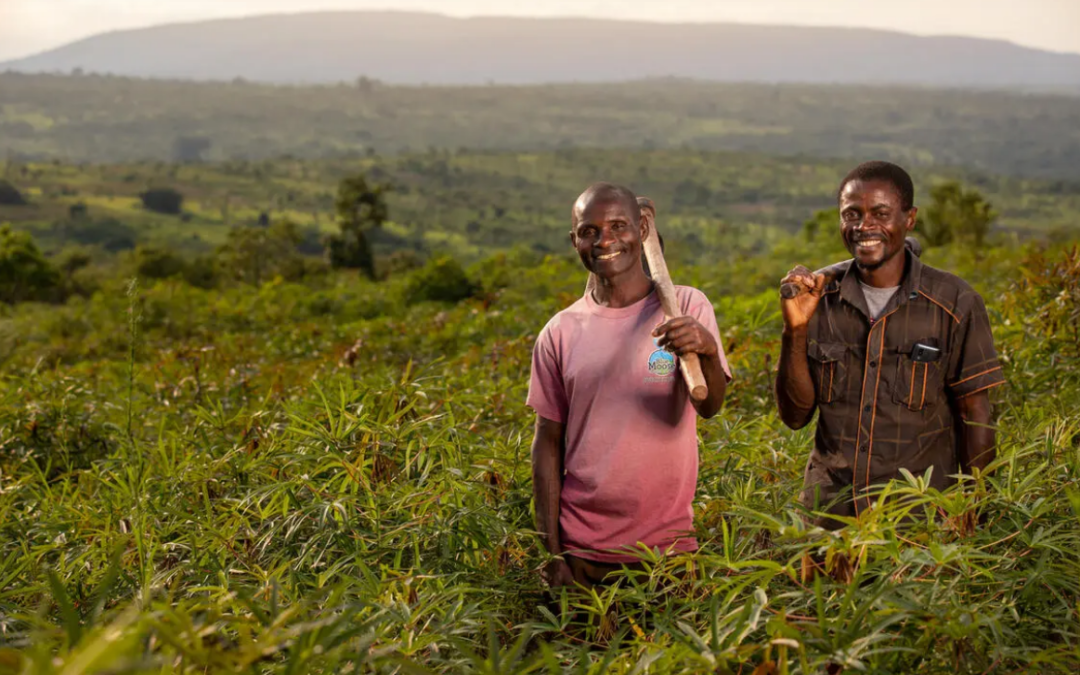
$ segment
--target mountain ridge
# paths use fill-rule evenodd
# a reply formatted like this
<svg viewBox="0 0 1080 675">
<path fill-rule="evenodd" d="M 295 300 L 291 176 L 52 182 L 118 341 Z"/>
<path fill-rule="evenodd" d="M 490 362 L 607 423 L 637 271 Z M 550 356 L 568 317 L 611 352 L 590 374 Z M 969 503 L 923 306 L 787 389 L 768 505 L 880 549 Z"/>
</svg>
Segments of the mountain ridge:
<svg viewBox="0 0 1080 675">
<path fill-rule="evenodd" d="M 0 69 L 27 72 L 64 72 L 76 70 L 139 77 L 218 81 L 238 78 L 280 84 L 312 84 L 351 81 L 363 76 L 395 84 L 536 84 L 570 82 L 626 81 L 660 77 L 681 77 L 711 81 L 826 84 L 902 84 L 953 87 L 1080 87 L 1080 55 L 1035 49 L 1002 40 L 957 36 L 922 36 L 876 29 L 779 26 L 738 23 L 656 23 L 617 19 L 579 18 L 451 17 L 431 13 L 392 11 L 325 11 L 204 20 L 106 32 L 31 56 L 1 63 Z"/>
</svg>

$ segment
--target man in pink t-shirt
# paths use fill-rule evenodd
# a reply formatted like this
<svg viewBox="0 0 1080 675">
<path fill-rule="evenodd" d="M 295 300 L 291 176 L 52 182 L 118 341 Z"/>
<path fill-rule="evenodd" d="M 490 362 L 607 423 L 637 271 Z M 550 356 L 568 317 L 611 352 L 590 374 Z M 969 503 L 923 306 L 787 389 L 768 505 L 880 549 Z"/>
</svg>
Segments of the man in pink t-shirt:
<svg viewBox="0 0 1080 675">
<path fill-rule="evenodd" d="M 585 190 L 573 207 L 571 240 L 586 269 L 597 277 L 594 289 L 548 322 L 535 343 L 527 404 L 538 413 L 532 451 L 536 522 L 549 552 L 556 557 L 544 572 L 551 586 L 598 583 L 610 571 L 637 560 L 633 550 L 692 551 L 698 547 L 692 534 L 693 504 L 698 468 L 696 417 L 710 418 L 719 411 L 730 376 L 710 301 L 700 291 L 687 287 L 675 287 L 684 316 L 665 322 L 659 299 L 641 264 L 642 240 L 654 234 L 640 212 L 635 195 L 624 187 L 602 183 Z M 709 391 L 706 401 L 693 402 L 676 364 L 679 354 L 698 353 Z"/>
</svg>

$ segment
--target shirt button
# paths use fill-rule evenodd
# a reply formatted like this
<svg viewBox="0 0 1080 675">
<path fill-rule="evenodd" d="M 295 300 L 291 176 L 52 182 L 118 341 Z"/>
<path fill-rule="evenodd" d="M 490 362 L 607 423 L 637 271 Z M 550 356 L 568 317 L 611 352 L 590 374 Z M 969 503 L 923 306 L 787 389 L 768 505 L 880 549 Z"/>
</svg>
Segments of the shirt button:
<svg viewBox="0 0 1080 675">
<path fill-rule="evenodd" d="M 869 413 L 871 412 L 872 408 L 872 406 L 870 405 L 866 405 L 864 408 L 864 412 Z"/>
<path fill-rule="evenodd" d="M 876 368 L 877 366 L 877 362 L 875 361 L 871 361 L 869 365 L 871 369 L 872 368 Z"/>
</svg>

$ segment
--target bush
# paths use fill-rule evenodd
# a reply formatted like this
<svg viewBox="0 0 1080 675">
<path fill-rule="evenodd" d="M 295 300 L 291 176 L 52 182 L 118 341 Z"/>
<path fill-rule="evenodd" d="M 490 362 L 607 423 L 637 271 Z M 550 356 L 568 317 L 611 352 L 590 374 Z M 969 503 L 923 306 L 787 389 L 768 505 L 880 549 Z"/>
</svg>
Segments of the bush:
<svg viewBox="0 0 1080 675">
<path fill-rule="evenodd" d="M 183 258 L 171 252 L 150 246 L 138 246 L 131 253 L 135 273 L 140 277 L 150 279 L 163 279 L 183 275 L 187 270 L 187 265 Z"/>
<path fill-rule="evenodd" d="M 416 251 L 408 249 L 404 249 L 395 251 L 389 255 L 382 258 L 378 261 L 378 269 L 377 278 L 384 280 L 393 276 L 397 276 L 422 267 L 422 262 Z"/>
<path fill-rule="evenodd" d="M 0 205 L 20 206 L 28 204 L 21 193 L 9 182 L 5 180 L 0 180 Z"/>
<path fill-rule="evenodd" d="M 169 215 L 179 215 L 182 211 L 183 195 L 175 189 L 169 188 L 153 188 L 144 192 L 139 195 L 145 209 L 158 213 Z"/>
<path fill-rule="evenodd" d="M 85 218 L 75 218 L 71 220 L 59 222 L 53 225 L 54 234 L 64 241 L 87 245 L 97 245 L 110 252 L 117 252 L 131 249 L 136 246 L 137 238 L 135 230 L 129 226 L 113 218 L 107 218 L 96 220 L 92 220 Z"/>
<path fill-rule="evenodd" d="M 219 276 L 255 285 L 278 276 L 288 281 L 300 279 L 308 272 L 308 267 L 297 248 L 302 239 L 299 228 L 293 223 L 286 221 L 265 228 L 257 226 L 233 228 L 229 233 L 226 243 L 219 247 L 216 253 Z"/>
<path fill-rule="evenodd" d="M 473 296 L 477 289 L 475 284 L 469 279 L 461 265 L 455 260 L 447 256 L 440 256 L 429 261 L 425 266 L 413 273 L 405 288 L 405 300 L 411 304 L 424 301 L 449 302 L 454 303 Z"/>
<path fill-rule="evenodd" d="M 24 232 L 13 231 L 8 224 L 0 227 L 0 302 L 12 304 L 24 301 L 51 299 L 60 285 L 60 275 L 56 268 L 44 257 L 31 236 Z"/>
</svg>

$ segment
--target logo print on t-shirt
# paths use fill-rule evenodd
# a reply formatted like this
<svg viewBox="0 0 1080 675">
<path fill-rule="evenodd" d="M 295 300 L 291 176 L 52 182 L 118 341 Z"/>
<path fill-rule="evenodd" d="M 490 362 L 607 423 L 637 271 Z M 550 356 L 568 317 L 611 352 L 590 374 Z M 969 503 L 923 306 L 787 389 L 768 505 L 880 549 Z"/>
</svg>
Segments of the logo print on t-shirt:
<svg viewBox="0 0 1080 675">
<path fill-rule="evenodd" d="M 650 356 L 648 362 L 648 369 L 651 374 L 658 377 L 665 378 L 674 374 L 676 367 L 676 359 L 674 355 L 662 349 L 656 349 Z M 654 345 L 658 343 L 658 339 L 654 339 Z"/>
</svg>

